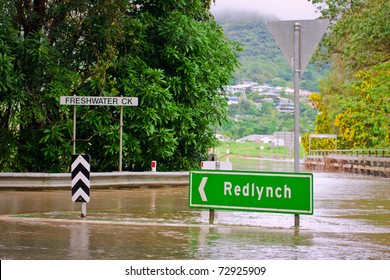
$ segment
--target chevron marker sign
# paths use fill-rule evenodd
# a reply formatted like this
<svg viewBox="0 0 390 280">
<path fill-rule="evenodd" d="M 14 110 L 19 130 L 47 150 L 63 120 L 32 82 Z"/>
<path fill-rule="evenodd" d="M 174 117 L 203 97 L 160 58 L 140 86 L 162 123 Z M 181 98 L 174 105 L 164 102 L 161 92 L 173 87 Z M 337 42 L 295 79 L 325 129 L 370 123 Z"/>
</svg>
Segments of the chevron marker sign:
<svg viewBox="0 0 390 280">
<path fill-rule="evenodd" d="M 71 185 L 72 187 L 72 202 L 90 202 L 90 170 L 89 155 L 72 155 L 71 173 L 72 179 Z"/>
</svg>

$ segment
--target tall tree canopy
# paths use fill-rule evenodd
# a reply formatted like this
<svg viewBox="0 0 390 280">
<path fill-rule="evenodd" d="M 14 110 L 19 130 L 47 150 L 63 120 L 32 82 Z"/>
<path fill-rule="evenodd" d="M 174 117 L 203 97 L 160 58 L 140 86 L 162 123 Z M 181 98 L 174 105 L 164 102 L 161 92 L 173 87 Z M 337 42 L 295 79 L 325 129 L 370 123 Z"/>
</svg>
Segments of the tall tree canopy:
<svg viewBox="0 0 390 280">
<path fill-rule="evenodd" d="M 148 170 L 151 160 L 159 161 L 159 170 L 182 170 L 193 166 L 207 155 L 207 149 L 214 144 L 213 128 L 226 116 L 226 99 L 218 93 L 222 87 L 228 84 L 237 64 L 236 45 L 226 39 L 220 26 L 216 24 L 209 10 L 211 0 L 62 0 L 0 0 L 0 134 L 0 171 L 68 171 L 72 147 L 71 141 L 73 125 L 72 107 L 59 105 L 59 96 L 128 96 L 139 98 L 139 107 L 124 108 L 123 170 Z M 93 171 L 111 171 L 118 169 L 119 141 L 119 107 L 99 107 L 77 106 L 77 153 L 91 154 Z"/>
<path fill-rule="evenodd" d="M 332 70 L 327 79 L 323 82 L 319 93 L 311 96 L 317 105 L 320 113 L 316 120 L 316 133 L 337 133 L 339 137 L 338 146 L 345 149 L 356 148 L 390 148 L 390 19 L 390 2 L 386 0 L 310 0 L 316 4 L 323 4 L 319 6 L 323 16 L 331 19 L 333 23 L 327 36 L 324 41 L 324 46 L 327 51 L 326 56 L 332 64 Z"/>
</svg>

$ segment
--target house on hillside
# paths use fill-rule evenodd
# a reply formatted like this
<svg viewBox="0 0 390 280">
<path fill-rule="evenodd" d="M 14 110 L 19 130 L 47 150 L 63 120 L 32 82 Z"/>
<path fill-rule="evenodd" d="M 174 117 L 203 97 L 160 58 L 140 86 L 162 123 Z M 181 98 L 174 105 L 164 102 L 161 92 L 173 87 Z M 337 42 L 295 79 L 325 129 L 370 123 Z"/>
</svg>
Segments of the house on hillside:
<svg viewBox="0 0 390 280">
<path fill-rule="evenodd" d="M 291 99 L 280 97 L 278 97 L 279 105 L 293 105 L 293 101 Z"/>
<path fill-rule="evenodd" d="M 288 88 L 290 87 L 286 87 L 284 91 L 285 91 L 286 94 L 294 94 L 294 89 Z"/>
<path fill-rule="evenodd" d="M 273 103 L 274 99 L 272 98 L 264 98 L 260 100 L 262 101 L 260 102 L 267 103 Z"/>
<path fill-rule="evenodd" d="M 241 85 L 236 85 L 226 86 L 224 89 L 225 93 L 228 94 L 234 95 L 241 94 L 245 94 L 249 92 L 250 90 L 251 85 L 249 84 L 239 84 Z"/>
<path fill-rule="evenodd" d="M 276 107 L 277 110 L 282 113 L 293 113 L 294 111 L 294 105 L 293 101 L 287 98 L 278 97 L 279 105 L 277 106 Z"/>
<path fill-rule="evenodd" d="M 227 97 L 228 99 L 228 105 L 237 104 L 239 103 L 239 98 L 234 96 L 229 96 Z"/>
<path fill-rule="evenodd" d="M 279 112 L 284 113 L 294 113 L 294 106 L 292 105 L 288 106 L 284 105 L 280 105 L 276 106 L 276 108 Z"/>
</svg>

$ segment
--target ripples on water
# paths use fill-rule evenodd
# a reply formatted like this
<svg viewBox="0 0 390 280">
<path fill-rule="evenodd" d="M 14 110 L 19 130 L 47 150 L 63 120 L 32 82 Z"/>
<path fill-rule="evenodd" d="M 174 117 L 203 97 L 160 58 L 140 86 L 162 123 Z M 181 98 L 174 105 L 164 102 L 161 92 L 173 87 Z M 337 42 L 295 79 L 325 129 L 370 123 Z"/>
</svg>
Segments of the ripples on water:
<svg viewBox="0 0 390 280">
<path fill-rule="evenodd" d="M 86 219 L 78 218 L 80 206 L 71 202 L 69 193 L 64 191 L 42 192 L 3 192 L 0 198 L 0 214 L 13 213 L 26 215 L 28 219 L 22 219 L 20 215 L 15 219 L 0 219 L 0 259 L 182 259 L 390 259 L 390 183 L 389 179 L 347 174 L 314 173 L 314 216 L 301 215 L 301 226 L 299 230 L 293 229 L 294 215 L 247 212 L 216 211 L 215 221 L 213 225 L 208 224 L 208 211 L 201 211 L 188 208 L 188 192 L 186 188 L 156 189 L 109 190 L 92 191 Z M 279 163 L 278 168 L 284 164 L 290 166 L 291 162 Z M 39 220 L 31 219 L 38 216 Z"/>
</svg>

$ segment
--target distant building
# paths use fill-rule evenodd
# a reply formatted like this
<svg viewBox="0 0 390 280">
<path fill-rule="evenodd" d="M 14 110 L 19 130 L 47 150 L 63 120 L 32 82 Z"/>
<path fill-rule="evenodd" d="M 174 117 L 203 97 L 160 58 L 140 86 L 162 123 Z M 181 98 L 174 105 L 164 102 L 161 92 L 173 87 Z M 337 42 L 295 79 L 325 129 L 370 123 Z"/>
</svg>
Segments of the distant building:
<svg viewBox="0 0 390 280">
<path fill-rule="evenodd" d="M 238 104 L 239 102 L 239 98 L 234 96 L 230 96 L 226 97 L 228 98 L 228 105 L 234 104 Z"/>
<path fill-rule="evenodd" d="M 293 101 L 290 99 L 286 98 L 278 97 L 279 103 L 279 105 L 289 105 L 293 104 Z"/>
<path fill-rule="evenodd" d="M 277 106 L 276 107 L 277 110 L 282 113 L 293 113 L 294 111 L 294 104 L 292 100 L 287 98 L 278 97 L 279 105 Z"/>
<path fill-rule="evenodd" d="M 274 138 L 270 135 L 266 135 L 266 136 L 262 138 L 260 142 L 265 143 L 272 143 L 273 139 Z"/>
<path fill-rule="evenodd" d="M 274 133 L 273 134 L 273 140 L 274 138 L 272 145 L 275 146 L 287 146 L 289 154 L 290 152 L 291 154 L 293 149 L 294 143 L 294 132 L 276 132 Z"/>
<path fill-rule="evenodd" d="M 249 135 L 247 136 L 236 140 L 236 142 L 254 142 L 267 143 L 271 143 L 273 138 L 272 135 L 262 135 L 252 134 L 254 135 Z"/>
<path fill-rule="evenodd" d="M 250 90 L 251 85 L 249 84 L 245 84 L 241 85 L 237 85 L 227 86 L 224 88 L 225 93 L 234 95 L 238 93 L 243 94 L 244 94 L 250 91 L 249 88 Z"/>
<path fill-rule="evenodd" d="M 262 101 L 260 102 L 267 103 L 273 103 L 274 99 L 272 98 L 264 98 L 260 100 Z"/>
<path fill-rule="evenodd" d="M 294 113 L 294 106 L 283 105 L 280 105 L 276 106 L 276 108 L 279 112 L 284 113 Z"/>
<path fill-rule="evenodd" d="M 280 139 L 276 138 L 272 140 L 272 146 L 285 146 L 285 142 L 284 139 Z"/>
<path fill-rule="evenodd" d="M 313 93 L 310 91 L 304 90 L 300 90 L 299 95 L 304 97 L 308 97 Z"/>
<path fill-rule="evenodd" d="M 266 97 L 276 99 L 280 97 L 281 96 L 277 93 L 268 91 L 266 92 L 261 93 L 261 95 Z"/>
</svg>

